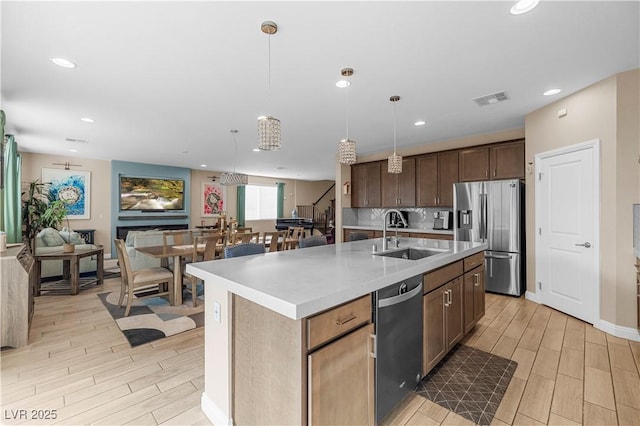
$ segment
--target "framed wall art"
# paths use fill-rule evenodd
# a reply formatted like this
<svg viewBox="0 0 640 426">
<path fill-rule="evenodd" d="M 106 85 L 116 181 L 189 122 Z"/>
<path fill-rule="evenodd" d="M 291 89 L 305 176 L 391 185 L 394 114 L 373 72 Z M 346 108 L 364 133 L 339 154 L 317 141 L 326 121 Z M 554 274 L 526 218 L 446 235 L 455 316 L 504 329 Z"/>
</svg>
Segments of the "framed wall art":
<svg viewBox="0 0 640 426">
<path fill-rule="evenodd" d="M 65 201 L 67 205 L 67 215 L 69 219 L 90 219 L 90 172 L 84 171 L 53 169 L 42 168 L 42 182 L 46 184 L 50 195 L 55 199 L 59 199 Z"/>
<path fill-rule="evenodd" d="M 201 198 L 202 202 L 200 217 L 214 217 L 218 216 L 225 211 L 225 196 L 224 189 L 221 185 L 211 182 L 202 182 Z"/>
</svg>

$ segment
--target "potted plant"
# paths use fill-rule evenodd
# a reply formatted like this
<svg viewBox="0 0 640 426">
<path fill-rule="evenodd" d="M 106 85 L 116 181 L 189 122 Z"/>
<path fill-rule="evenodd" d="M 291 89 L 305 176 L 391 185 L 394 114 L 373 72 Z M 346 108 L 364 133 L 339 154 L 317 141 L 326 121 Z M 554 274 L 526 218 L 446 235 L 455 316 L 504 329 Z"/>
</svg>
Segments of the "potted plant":
<svg viewBox="0 0 640 426">
<path fill-rule="evenodd" d="M 55 200 L 49 196 L 46 190 L 46 184 L 37 180 L 29 182 L 28 186 L 22 193 L 22 211 L 23 239 L 30 244 L 31 250 L 35 254 L 35 239 L 40 230 L 48 227 L 57 228 L 62 221 L 66 219 L 69 228 L 68 218 L 66 215 L 66 206 L 63 200 Z M 73 246 L 69 250 L 73 252 Z"/>
<path fill-rule="evenodd" d="M 66 212 L 66 203 L 62 200 L 54 200 L 49 202 L 46 209 L 42 215 L 42 221 L 43 227 L 57 228 L 62 221 L 66 219 L 68 232 L 70 236 L 71 230 Z M 69 253 L 74 251 L 75 248 L 73 244 L 69 243 L 63 243 L 63 252 Z"/>
</svg>

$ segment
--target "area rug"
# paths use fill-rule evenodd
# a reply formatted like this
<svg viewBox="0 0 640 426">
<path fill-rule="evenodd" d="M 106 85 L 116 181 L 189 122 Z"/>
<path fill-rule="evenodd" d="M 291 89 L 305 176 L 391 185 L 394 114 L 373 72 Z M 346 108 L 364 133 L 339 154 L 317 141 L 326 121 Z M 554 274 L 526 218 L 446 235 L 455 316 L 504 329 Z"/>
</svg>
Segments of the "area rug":
<svg viewBox="0 0 640 426">
<path fill-rule="evenodd" d="M 513 375 L 517 366 L 516 362 L 464 345 L 457 345 L 418 385 L 415 391 L 419 394 L 443 407 L 456 413 L 480 425 L 489 425 L 492 420 Z"/>
<path fill-rule="evenodd" d="M 204 325 L 204 307 L 203 286 L 198 284 L 198 306 L 194 309 L 190 292 L 184 291 L 183 296 L 183 304 L 178 306 L 171 306 L 165 297 L 151 297 L 143 299 L 139 299 L 134 296 L 129 316 L 124 317 L 126 306 L 126 299 L 122 307 L 117 307 L 120 291 L 98 294 L 105 307 L 112 316 L 122 332 L 128 340 L 132 347 L 140 345 L 196 328 Z"/>
</svg>

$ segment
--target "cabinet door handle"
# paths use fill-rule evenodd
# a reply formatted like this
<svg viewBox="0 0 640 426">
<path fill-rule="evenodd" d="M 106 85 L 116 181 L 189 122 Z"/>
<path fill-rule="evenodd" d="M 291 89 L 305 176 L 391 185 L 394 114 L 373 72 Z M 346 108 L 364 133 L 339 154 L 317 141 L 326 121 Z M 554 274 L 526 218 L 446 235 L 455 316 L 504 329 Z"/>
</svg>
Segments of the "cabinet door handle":
<svg viewBox="0 0 640 426">
<path fill-rule="evenodd" d="M 497 174 L 497 169 L 494 168 L 493 173 L 494 178 Z"/>
<path fill-rule="evenodd" d="M 437 205 L 437 197 L 434 197 L 434 204 Z"/>
<path fill-rule="evenodd" d="M 479 286 L 479 273 L 475 273 L 473 276 L 473 283 L 475 287 Z"/>
<path fill-rule="evenodd" d="M 357 318 L 356 315 L 350 314 L 350 315 L 343 319 L 339 319 L 336 321 L 336 325 L 341 326 Z"/>
<path fill-rule="evenodd" d="M 377 339 L 375 334 L 370 334 L 369 336 L 371 340 L 371 347 L 369 352 L 369 356 L 373 357 L 371 358 L 376 358 L 377 356 Z"/>
<path fill-rule="evenodd" d="M 447 291 L 444 291 L 443 294 L 443 301 L 444 307 L 448 307 L 449 306 L 448 301 L 448 295 Z"/>
<path fill-rule="evenodd" d="M 485 169 L 485 177 L 488 177 L 488 169 Z"/>
</svg>

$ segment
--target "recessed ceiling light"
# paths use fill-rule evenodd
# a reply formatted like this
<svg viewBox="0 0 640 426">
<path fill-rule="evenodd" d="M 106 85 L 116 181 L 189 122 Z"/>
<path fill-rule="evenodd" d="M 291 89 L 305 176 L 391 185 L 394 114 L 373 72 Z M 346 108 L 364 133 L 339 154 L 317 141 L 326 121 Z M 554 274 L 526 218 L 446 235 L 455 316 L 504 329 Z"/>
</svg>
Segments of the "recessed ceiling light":
<svg viewBox="0 0 640 426">
<path fill-rule="evenodd" d="M 95 121 L 94 119 L 87 117 L 82 117 L 80 120 L 87 123 L 94 123 Z"/>
<path fill-rule="evenodd" d="M 423 126 L 427 123 L 425 121 L 421 120 L 414 122 L 415 127 L 416 126 Z"/>
<path fill-rule="evenodd" d="M 262 151 L 258 148 L 253 148 L 252 151 L 255 152 L 259 152 Z"/>
<path fill-rule="evenodd" d="M 202 164 L 201 163 L 200 167 L 204 168 L 208 166 L 206 164 Z"/>
<path fill-rule="evenodd" d="M 350 86 L 352 84 L 347 80 L 339 80 L 336 84 L 337 87 L 341 88 L 345 88 Z"/>
<path fill-rule="evenodd" d="M 561 92 L 561 89 L 559 89 L 555 88 L 557 89 L 552 89 L 548 90 L 543 93 L 544 96 L 550 96 L 555 95 Z"/>
<path fill-rule="evenodd" d="M 519 0 L 510 10 L 511 15 L 518 15 L 526 13 L 532 10 L 539 4 L 539 0 Z"/>
<path fill-rule="evenodd" d="M 67 59 L 63 58 L 56 58 L 50 58 L 50 60 L 55 64 L 61 67 L 68 68 L 75 68 L 77 65 L 73 62 Z"/>
<path fill-rule="evenodd" d="M 69 151 L 70 152 L 77 153 L 78 151 L 78 150 L 74 148 L 70 148 Z"/>
</svg>

